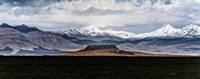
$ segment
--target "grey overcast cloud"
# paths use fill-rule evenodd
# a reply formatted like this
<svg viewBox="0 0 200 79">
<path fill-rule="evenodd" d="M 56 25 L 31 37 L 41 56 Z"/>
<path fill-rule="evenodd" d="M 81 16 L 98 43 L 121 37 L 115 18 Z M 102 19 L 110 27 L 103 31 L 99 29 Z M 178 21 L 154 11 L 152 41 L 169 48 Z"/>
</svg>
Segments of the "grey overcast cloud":
<svg viewBox="0 0 200 79">
<path fill-rule="evenodd" d="M 120 31 L 125 31 L 129 32 L 138 33 L 148 32 L 159 28 L 164 25 L 168 24 L 172 25 L 177 28 L 181 28 L 186 25 L 191 24 L 200 24 L 200 0 L 0 0 L 0 23 L 7 23 L 15 25 L 24 24 L 37 27 L 44 30 L 53 31 L 64 31 L 70 28 L 77 28 L 82 27 L 93 26 L 100 29 Z"/>
</svg>

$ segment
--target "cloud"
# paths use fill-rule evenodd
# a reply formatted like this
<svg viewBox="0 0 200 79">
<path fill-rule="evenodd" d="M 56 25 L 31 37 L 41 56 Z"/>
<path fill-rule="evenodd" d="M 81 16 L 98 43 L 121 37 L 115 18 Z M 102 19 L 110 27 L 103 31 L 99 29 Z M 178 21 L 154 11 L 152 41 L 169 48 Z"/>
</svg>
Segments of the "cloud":
<svg viewBox="0 0 200 79">
<path fill-rule="evenodd" d="M 181 25 L 181 23 L 193 23 L 200 24 L 199 18 L 200 10 L 200 0 L 129 0 L 123 1 L 117 0 L 119 1 L 111 0 L 32 0 L 28 2 L 21 0 L 3 0 L 0 9 L 0 22 L 7 22 L 15 24 L 26 23 L 26 24 L 44 26 L 39 28 L 54 29 L 58 27 L 66 27 L 70 23 L 75 23 L 85 25 L 94 25 L 97 27 L 104 29 L 118 28 L 122 26 L 129 25 L 139 26 L 146 25 L 141 28 L 143 28 L 147 25 L 148 26 L 159 24 L 166 24 L 170 23 L 174 24 Z M 59 29 L 62 30 L 64 29 Z"/>
</svg>

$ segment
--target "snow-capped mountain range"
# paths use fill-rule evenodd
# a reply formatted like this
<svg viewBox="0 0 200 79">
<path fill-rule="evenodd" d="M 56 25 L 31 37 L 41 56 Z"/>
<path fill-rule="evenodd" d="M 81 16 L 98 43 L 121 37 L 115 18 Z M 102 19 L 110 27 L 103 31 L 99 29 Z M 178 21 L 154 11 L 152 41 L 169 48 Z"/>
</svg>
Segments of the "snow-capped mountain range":
<svg viewBox="0 0 200 79">
<path fill-rule="evenodd" d="M 78 29 L 71 29 L 65 32 L 70 36 L 74 36 L 74 37 L 78 36 L 77 38 L 81 36 L 85 36 L 85 38 L 83 39 L 91 40 L 95 41 L 96 39 L 93 38 L 97 38 L 99 42 L 99 40 L 98 36 L 101 36 L 101 40 L 100 44 L 105 42 L 108 44 L 116 44 L 120 49 L 125 50 L 147 52 L 151 52 L 159 54 L 169 54 L 188 55 L 200 55 L 200 31 L 200 26 L 198 25 L 188 25 L 184 27 L 179 29 L 167 24 L 167 25 L 148 33 L 137 34 L 126 32 L 111 31 L 101 30 L 97 28 L 93 27 L 86 27 Z M 103 39 L 103 38 L 107 38 L 108 39 Z M 118 39 L 113 39 L 116 38 Z"/>
<path fill-rule="evenodd" d="M 184 27 L 181 29 L 174 28 L 174 27 L 168 24 L 154 31 L 149 33 L 145 33 L 136 35 L 138 37 L 145 37 L 143 38 L 148 37 L 167 37 L 165 36 L 170 37 L 191 37 L 196 36 L 197 38 L 200 34 L 200 26 L 198 25 L 191 25 L 193 24 L 189 25 L 188 25 Z"/>
<path fill-rule="evenodd" d="M 84 28 L 76 29 L 70 29 L 65 32 L 67 34 L 72 36 L 75 35 L 79 35 L 95 37 L 100 36 L 109 36 L 116 37 L 124 39 L 135 38 L 139 38 L 156 37 L 188 37 L 199 36 L 200 34 L 200 26 L 198 25 L 188 25 L 181 29 L 174 28 L 174 27 L 169 24 L 168 24 L 154 31 L 148 33 L 144 33 L 138 34 L 122 31 L 107 31 L 101 30 L 98 28 L 94 26 L 82 27 Z"/>
<path fill-rule="evenodd" d="M 141 37 L 145 38 L 146 37 L 157 37 L 170 36 L 178 36 L 176 34 L 181 31 L 181 29 L 177 29 L 172 26 L 168 24 L 154 31 L 149 33 L 145 33 L 136 35 L 136 37 L 140 38 Z"/>
<path fill-rule="evenodd" d="M 86 26 L 88 27 L 84 27 L 79 29 L 70 29 L 64 32 L 70 36 L 74 36 L 79 35 L 79 39 L 81 35 L 82 36 L 85 36 L 86 38 L 91 37 L 100 37 L 100 36 L 104 37 L 104 39 L 107 37 L 112 37 L 112 39 L 115 38 L 119 38 L 124 39 L 129 38 L 135 35 L 134 33 L 131 33 L 123 31 L 109 31 L 111 30 L 107 31 L 104 31 L 94 26 Z M 103 41 L 103 38 L 102 39 Z"/>
<path fill-rule="evenodd" d="M 180 29 L 174 27 L 168 24 L 154 31 L 147 33 L 137 34 L 128 32 L 120 31 L 108 30 L 104 30 L 97 28 L 94 26 L 89 26 L 78 29 L 70 29 L 64 32 L 57 32 L 43 31 L 39 29 L 34 27 L 30 27 L 26 25 L 12 26 L 5 23 L 0 25 L 0 54 L 3 55 L 14 55 L 29 54 L 27 55 L 34 54 L 38 54 L 47 55 L 52 53 L 59 54 L 54 52 L 69 51 L 74 51 L 82 49 L 91 44 L 113 44 L 119 46 L 119 48 L 126 50 L 139 51 L 161 52 L 165 52 L 178 53 L 184 54 L 182 53 L 196 54 L 200 55 L 200 26 L 198 25 L 188 25 Z"/>
</svg>

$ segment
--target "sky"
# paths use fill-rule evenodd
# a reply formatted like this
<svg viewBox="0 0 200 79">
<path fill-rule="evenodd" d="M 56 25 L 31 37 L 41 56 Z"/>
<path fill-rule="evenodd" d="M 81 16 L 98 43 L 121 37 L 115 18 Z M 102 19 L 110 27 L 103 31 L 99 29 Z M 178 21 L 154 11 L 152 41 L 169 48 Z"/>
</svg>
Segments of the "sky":
<svg viewBox="0 0 200 79">
<path fill-rule="evenodd" d="M 154 30 L 163 26 L 163 25 L 170 24 L 177 28 L 180 28 L 186 25 L 191 24 L 200 24 L 200 0 L 0 0 L 0 23 L 8 23 L 14 25 L 26 24 L 28 25 L 37 27 L 43 30 L 52 31 L 64 31 L 70 28 L 78 28 L 90 26 L 96 27 L 102 29 L 108 30 L 125 31 L 129 32 L 138 33 L 148 32 Z"/>
</svg>

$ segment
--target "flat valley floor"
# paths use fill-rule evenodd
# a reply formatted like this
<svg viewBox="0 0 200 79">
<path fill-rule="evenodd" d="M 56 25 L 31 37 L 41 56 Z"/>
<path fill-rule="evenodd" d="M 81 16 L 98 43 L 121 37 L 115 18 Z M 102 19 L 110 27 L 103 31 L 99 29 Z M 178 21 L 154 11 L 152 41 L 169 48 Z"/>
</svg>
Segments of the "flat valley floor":
<svg viewBox="0 0 200 79">
<path fill-rule="evenodd" d="M 74 57 L 72 56 L 50 57 L 46 56 L 42 57 L 2 57 L 4 56 L 0 57 L 0 79 L 200 79 L 200 58 L 198 57 L 123 57 L 117 56 L 113 57 L 99 56 L 89 56 L 91 57 L 83 56 L 79 56 Z"/>
</svg>

